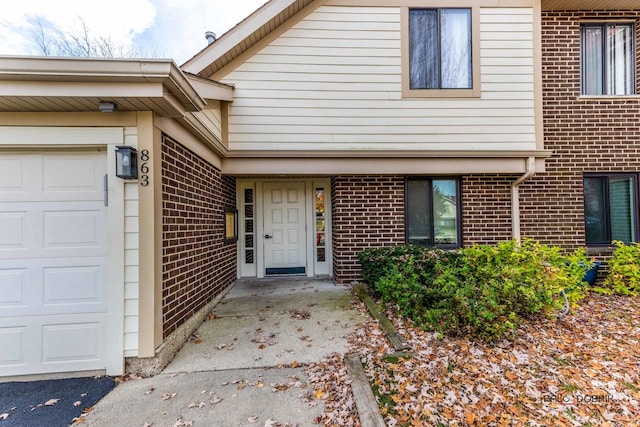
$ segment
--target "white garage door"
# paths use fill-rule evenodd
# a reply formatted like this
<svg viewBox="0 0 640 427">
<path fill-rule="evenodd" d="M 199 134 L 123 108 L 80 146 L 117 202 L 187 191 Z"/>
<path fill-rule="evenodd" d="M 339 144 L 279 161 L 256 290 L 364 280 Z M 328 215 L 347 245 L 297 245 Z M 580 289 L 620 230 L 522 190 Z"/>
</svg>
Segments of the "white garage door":
<svg viewBox="0 0 640 427">
<path fill-rule="evenodd" d="M 106 369 L 106 279 L 107 267 L 106 208 L 104 204 L 103 181 L 106 170 L 106 157 L 104 152 L 89 152 L 30 154 L 31 153 L 0 154 L 0 376 Z"/>
</svg>

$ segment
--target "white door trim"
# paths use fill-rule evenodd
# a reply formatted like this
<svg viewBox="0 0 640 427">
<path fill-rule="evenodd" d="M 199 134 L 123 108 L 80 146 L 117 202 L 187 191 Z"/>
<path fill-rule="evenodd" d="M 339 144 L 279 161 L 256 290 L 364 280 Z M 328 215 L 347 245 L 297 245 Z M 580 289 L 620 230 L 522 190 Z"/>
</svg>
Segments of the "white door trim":
<svg viewBox="0 0 640 427">
<path fill-rule="evenodd" d="M 330 198 L 331 190 L 330 178 L 309 179 L 305 178 L 275 178 L 271 179 L 237 179 L 237 205 L 239 213 L 239 237 L 237 257 L 237 278 L 248 277 L 265 278 L 264 247 L 264 203 L 263 184 L 267 182 L 273 183 L 282 182 L 305 182 L 306 230 L 305 235 L 307 240 L 306 251 L 306 276 L 313 277 L 318 275 L 327 276 L 332 276 L 331 202 Z M 315 194 L 316 188 L 323 188 L 325 192 L 325 236 L 326 246 L 325 261 L 321 263 L 316 261 L 316 247 Z M 254 254 L 254 264 L 245 264 L 245 238 L 246 232 L 244 212 L 245 208 L 244 199 L 244 190 L 252 190 L 254 203 L 253 207 L 254 217 Z"/>
</svg>

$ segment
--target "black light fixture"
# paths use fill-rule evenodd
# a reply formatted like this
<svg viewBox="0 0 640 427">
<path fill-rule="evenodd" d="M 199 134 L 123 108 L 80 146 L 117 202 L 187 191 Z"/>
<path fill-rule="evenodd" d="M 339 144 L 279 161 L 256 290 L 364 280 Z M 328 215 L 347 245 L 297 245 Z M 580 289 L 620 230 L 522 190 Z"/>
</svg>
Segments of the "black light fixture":
<svg viewBox="0 0 640 427">
<path fill-rule="evenodd" d="M 138 176 L 137 171 L 137 153 L 134 148 L 127 146 L 116 146 L 116 176 L 125 179 L 137 179 Z"/>
</svg>

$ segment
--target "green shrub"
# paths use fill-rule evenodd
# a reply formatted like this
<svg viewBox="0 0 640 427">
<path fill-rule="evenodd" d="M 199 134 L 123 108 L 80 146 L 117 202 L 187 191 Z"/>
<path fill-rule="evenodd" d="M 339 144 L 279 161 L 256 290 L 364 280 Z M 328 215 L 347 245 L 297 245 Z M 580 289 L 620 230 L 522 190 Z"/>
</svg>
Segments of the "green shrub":
<svg viewBox="0 0 640 427">
<path fill-rule="evenodd" d="M 415 274 L 415 281 L 424 287 L 429 287 L 437 273 L 438 264 L 454 262 L 460 256 L 455 252 L 432 248 L 426 248 L 415 245 L 400 245 L 396 246 L 368 249 L 357 254 L 362 267 L 362 275 L 365 282 L 374 296 L 378 298 L 383 297 L 383 290 L 379 289 L 391 286 L 387 277 L 385 284 L 381 285 L 380 281 L 388 275 L 397 276 L 398 271 L 405 267 L 412 271 L 402 270 L 406 274 Z"/>
<path fill-rule="evenodd" d="M 433 286 L 441 290 L 441 295 L 447 295 L 451 300 L 441 302 L 434 307 L 427 307 L 426 328 L 450 334 L 471 334 L 486 339 L 500 338 L 516 328 L 522 319 L 541 312 L 546 313 L 559 312 L 565 303 L 560 294 L 565 289 L 570 301 L 574 302 L 584 296 L 585 287 L 580 285 L 586 269 L 590 265 L 583 250 L 579 250 L 570 255 L 563 255 L 559 248 L 542 245 L 536 242 L 528 240 L 519 244 L 513 241 L 503 242 L 495 246 L 474 246 L 460 250 L 461 259 L 457 265 L 446 265 L 441 273 L 435 280 Z M 445 323 L 434 314 L 449 310 L 448 319 L 455 318 L 450 324 Z"/>
<path fill-rule="evenodd" d="M 603 282 L 603 287 L 594 288 L 596 291 L 609 294 L 614 293 L 620 295 L 627 295 L 636 296 L 640 294 L 640 243 L 635 243 L 627 245 L 619 241 L 613 241 L 617 247 L 608 263 L 610 270 L 609 274 Z"/>
<path fill-rule="evenodd" d="M 563 289 L 573 304 L 584 296 L 586 286 L 581 282 L 585 272 L 591 265 L 582 249 L 568 255 L 562 254 L 559 248 L 542 245 L 533 241 L 528 240 L 521 243 L 513 241 L 503 242 L 495 246 L 477 245 L 456 251 L 448 251 L 410 246 L 376 249 L 370 249 L 359 254 L 365 280 L 375 296 L 393 305 L 401 315 L 411 318 L 418 326 L 448 334 L 472 334 L 487 340 L 503 337 L 518 326 L 522 318 L 539 313 L 558 313 L 564 304 L 564 298 L 560 294 Z"/>
</svg>

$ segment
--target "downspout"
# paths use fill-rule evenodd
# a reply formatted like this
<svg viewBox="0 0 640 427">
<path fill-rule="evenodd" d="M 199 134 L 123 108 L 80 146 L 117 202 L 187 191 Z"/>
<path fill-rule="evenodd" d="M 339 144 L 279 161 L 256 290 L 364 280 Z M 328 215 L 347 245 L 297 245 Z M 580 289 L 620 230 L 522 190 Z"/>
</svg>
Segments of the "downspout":
<svg viewBox="0 0 640 427">
<path fill-rule="evenodd" d="M 535 157 L 528 157 L 526 164 L 526 172 L 511 184 L 512 212 L 512 238 L 518 242 L 521 242 L 520 221 L 520 212 L 519 189 L 520 185 L 535 175 Z"/>
</svg>

